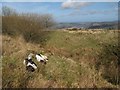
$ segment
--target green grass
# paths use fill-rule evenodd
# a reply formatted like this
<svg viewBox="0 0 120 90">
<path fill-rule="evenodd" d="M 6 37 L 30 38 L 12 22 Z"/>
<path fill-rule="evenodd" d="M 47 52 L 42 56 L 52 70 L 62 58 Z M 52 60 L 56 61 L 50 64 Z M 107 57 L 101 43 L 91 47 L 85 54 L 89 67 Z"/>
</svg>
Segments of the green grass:
<svg viewBox="0 0 120 90">
<path fill-rule="evenodd" d="M 35 45 L 37 49 L 36 49 L 32 46 L 28 48 L 38 52 L 44 51 L 44 53 L 48 54 L 49 62 L 45 65 L 41 64 L 34 60 L 37 64 L 39 69 L 32 73 L 25 72 L 25 68 L 23 64 L 24 56 L 23 54 L 24 53 L 27 55 L 29 53 L 21 52 L 20 53 L 18 49 L 17 51 L 13 49 L 11 50 L 15 52 L 13 53 L 9 56 L 8 55 L 7 49 L 5 49 L 6 53 L 3 56 L 2 64 L 3 68 L 3 87 L 29 87 L 27 88 L 35 87 L 39 87 L 37 88 L 44 87 L 67 87 L 69 88 L 74 87 L 78 87 L 82 88 L 91 87 L 91 88 L 96 87 L 118 87 L 116 86 L 120 84 L 115 82 L 117 82 L 116 76 L 117 77 L 118 77 L 116 72 L 117 68 L 117 57 L 119 56 L 114 55 L 113 52 L 118 53 L 120 49 L 117 46 L 118 41 L 118 37 L 117 36 L 118 32 L 114 33 L 109 31 L 102 32 L 97 34 L 91 34 L 81 33 L 83 34 L 77 33 L 71 33 L 64 31 L 48 31 L 50 32 L 45 32 L 47 37 L 42 38 L 42 44 L 41 41 L 41 37 L 35 38 L 34 38 L 37 43 L 34 43 L 33 46 Z M 13 39 L 11 39 L 11 43 L 15 44 L 17 47 L 17 43 L 15 43 Z M 44 47 L 39 47 L 39 45 L 43 44 L 44 41 Z M 5 44 L 3 45 L 8 45 L 7 40 Z M 23 49 L 27 50 L 27 47 Z M 29 43 L 25 42 L 27 43 L 29 47 Z M 110 73 L 114 73 L 115 74 L 110 74 Z M 21 51 L 23 48 L 22 46 Z M 19 56 L 23 55 L 22 57 Z"/>
<path fill-rule="evenodd" d="M 81 68 L 79 64 L 71 62 L 72 61 L 67 61 L 66 59 L 62 59 L 59 57 L 52 56 L 51 58 L 50 56 L 50 60 L 46 66 L 46 72 L 45 72 L 47 76 L 45 77 L 48 79 L 52 79 L 56 81 L 57 83 L 57 79 L 59 81 L 64 81 L 62 82 L 66 83 L 71 86 L 73 82 L 74 83 L 78 81 L 76 80 L 80 78 L 77 77 L 79 77 L 81 72 Z"/>
</svg>

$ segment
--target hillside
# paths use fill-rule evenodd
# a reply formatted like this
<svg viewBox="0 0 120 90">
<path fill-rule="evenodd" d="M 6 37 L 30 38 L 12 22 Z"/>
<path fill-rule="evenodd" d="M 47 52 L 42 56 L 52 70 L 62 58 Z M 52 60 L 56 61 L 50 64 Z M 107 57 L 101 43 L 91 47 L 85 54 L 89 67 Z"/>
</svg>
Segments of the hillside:
<svg viewBox="0 0 120 90">
<path fill-rule="evenodd" d="M 75 22 L 71 23 L 66 23 L 68 22 L 64 23 L 66 22 L 62 23 L 58 23 L 56 26 L 56 28 L 62 29 L 67 28 L 72 28 L 73 27 L 78 28 L 91 29 L 102 29 L 107 30 L 105 29 L 110 30 L 114 30 L 112 29 L 116 30 L 118 27 L 118 21 L 113 21 L 109 22 L 83 22 L 73 23 Z"/>
<path fill-rule="evenodd" d="M 75 88 L 102 88 L 100 87 L 114 88 L 119 87 L 120 83 L 119 81 L 120 81 L 118 74 L 119 65 L 118 60 L 118 55 L 120 51 L 120 48 L 118 48 L 118 31 L 97 30 L 91 31 L 92 30 L 84 31 L 62 31 L 56 30 L 58 31 L 44 31 L 42 32 L 44 33 L 40 35 L 45 35 L 45 36 L 41 38 L 41 36 L 37 37 L 31 37 L 31 41 L 26 41 L 23 36 L 12 36 L 4 35 L 2 36 L 3 40 L 2 65 L 2 74 L 3 78 L 2 80 L 2 84 L 4 88 L 9 87 L 15 88 L 16 87 L 39 88 L 70 88 L 74 87 Z M 39 69 L 32 73 L 27 72 L 23 63 L 24 58 L 32 51 L 35 51 L 39 53 L 41 52 L 47 55 L 49 59 L 48 64 L 44 65 L 35 61 L 35 58 L 34 60 L 38 65 Z"/>
</svg>

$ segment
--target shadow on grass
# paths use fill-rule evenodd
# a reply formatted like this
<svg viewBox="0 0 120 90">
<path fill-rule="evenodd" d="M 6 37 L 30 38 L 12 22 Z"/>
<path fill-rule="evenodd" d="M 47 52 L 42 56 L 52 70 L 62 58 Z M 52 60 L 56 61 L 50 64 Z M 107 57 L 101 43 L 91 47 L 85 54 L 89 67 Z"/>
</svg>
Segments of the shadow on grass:
<svg viewBox="0 0 120 90">
<path fill-rule="evenodd" d="M 50 39 L 53 32 L 49 31 L 41 31 L 37 33 L 30 33 L 30 31 L 28 35 L 28 33 L 24 33 L 23 36 L 26 41 L 27 42 L 36 43 L 37 44 L 46 45 L 46 42 Z"/>
<path fill-rule="evenodd" d="M 120 56 L 119 58 L 120 52 L 120 48 L 117 43 L 116 45 L 114 44 L 106 44 L 108 45 L 104 44 L 103 43 L 103 48 L 101 54 L 98 55 L 98 61 L 96 63 L 96 69 L 102 73 L 102 77 L 108 81 L 109 82 L 115 85 L 119 85 L 120 83 L 120 75 L 118 73 L 120 70 Z"/>
</svg>

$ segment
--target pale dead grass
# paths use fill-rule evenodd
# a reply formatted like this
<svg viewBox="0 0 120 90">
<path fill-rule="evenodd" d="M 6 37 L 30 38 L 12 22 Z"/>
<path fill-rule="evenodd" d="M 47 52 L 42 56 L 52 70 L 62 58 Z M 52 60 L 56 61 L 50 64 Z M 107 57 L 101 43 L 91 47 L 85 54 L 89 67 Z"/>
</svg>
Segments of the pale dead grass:
<svg viewBox="0 0 120 90">
<path fill-rule="evenodd" d="M 63 30 L 63 31 L 71 33 L 77 33 L 90 34 L 97 34 L 106 33 L 106 31 L 109 32 L 113 33 L 114 32 L 120 32 L 120 30 L 111 30 L 107 31 L 109 30 L 96 29 L 94 30 L 90 29 L 88 30 L 79 30 L 75 31 Z"/>
<path fill-rule="evenodd" d="M 14 37 L 6 36 L 4 34 L 3 38 L 2 42 L 3 40 L 3 45 L 2 50 L 3 48 L 3 55 L 15 56 L 19 56 L 21 59 L 21 57 L 25 57 L 26 55 L 27 54 L 31 52 L 32 51 L 36 51 L 36 52 L 42 49 L 39 47 L 39 44 L 33 44 L 25 41 L 23 37 L 22 36 L 18 36 L 17 38 L 17 36 L 13 38 Z"/>
</svg>

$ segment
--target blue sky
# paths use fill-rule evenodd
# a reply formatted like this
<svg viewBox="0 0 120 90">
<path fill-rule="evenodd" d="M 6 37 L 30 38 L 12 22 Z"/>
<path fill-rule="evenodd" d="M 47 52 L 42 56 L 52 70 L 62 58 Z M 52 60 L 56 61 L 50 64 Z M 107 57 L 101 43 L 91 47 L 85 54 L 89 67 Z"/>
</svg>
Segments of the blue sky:
<svg viewBox="0 0 120 90">
<path fill-rule="evenodd" d="M 110 21 L 114 21 L 118 19 L 118 3 L 116 2 L 73 2 L 67 1 L 65 2 L 3 2 L 2 5 L 5 6 L 5 5 L 10 7 L 14 9 L 16 9 L 16 11 L 21 13 L 22 12 L 29 12 L 33 13 L 44 14 L 48 13 L 53 15 L 54 19 L 58 22 L 95 22 Z"/>
</svg>

